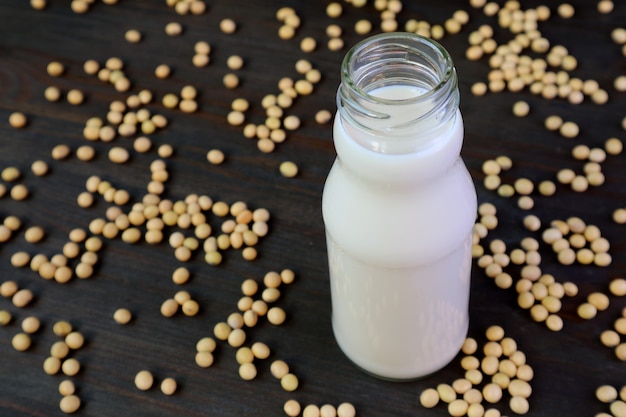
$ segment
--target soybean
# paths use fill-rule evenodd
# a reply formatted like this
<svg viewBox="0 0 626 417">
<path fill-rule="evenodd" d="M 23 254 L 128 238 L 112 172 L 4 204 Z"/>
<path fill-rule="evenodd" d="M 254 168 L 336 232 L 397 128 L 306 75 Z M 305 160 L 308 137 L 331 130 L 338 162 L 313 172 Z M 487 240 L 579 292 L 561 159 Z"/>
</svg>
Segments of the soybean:
<svg viewBox="0 0 626 417">
<path fill-rule="evenodd" d="M 77 359 L 73 358 L 68 358 L 70 359 L 67 359 L 62 362 L 61 369 L 64 375 L 69 376 L 73 376 L 77 375 L 80 370 L 81 366 Z"/>
<path fill-rule="evenodd" d="M 434 408 L 438 403 L 440 399 L 438 392 L 432 388 L 426 388 L 420 395 L 420 402 L 423 407 L 428 408 Z"/>
<path fill-rule="evenodd" d="M 70 394 L 72 395 L 67 395 L 63 397 L 60 401 L 59 406 L 62 412 L 67 413 L 65 414 L 70 414 L 74 413 L 79 410 L 81 405 L 81 401 L 79 397 L 74 394 Z"/>
<path fill-rule="evenodd" d="M 257 375 L 257 371 L 256 367 L 253 363 L 249 362 L 248 362 L 241 365 L 240 364 L 239 370 L 239 374 L 242 379 L 246 380 L 250 380 L 254 379 Z"/>
<path fill-rule="evenodd" d="M 291 178 L 295 177 L 298 173 L 298 166 L 294 163 L 290 161 L 285 161 L 280 164 L 280 172 L 284 177 Z"/>
<path fill-rule="evenodd" d="M 15 350 L 20 351 L 25 351 L 29 349 L 31 345 L 31 340 L 30 336 L 26 333 L 18 333 L 12 337 L 12 345 Z"/>
<path fill-rule="evenodd" d="M 149 390 L 152 386 L 154 382 L 154 378 L 151 372 L 147 370 L 141 370 L 136 374 L 134 382 L 136 387 L 140 390 L 145 391 Z"/>
<path fill-rule="evenodd" d="M 131 321 L 132 317 L 132 313 L 128 309 L 124 308 L 118 308 L 114 313 L 113 317 L 115 321 L 119 324 L 127 324 Z"/>
<path fill-rule="evenodd" d="M 290 373 L 285 374 L 280 380 L 281 386 L 285 391 L 289 391 L 290 392 L 294 391 L 298 388 L 299 382 L 298 378 L 294 374 Z"/>
<path fill-rule="evenodd" d="M 164 379 L 161 383 L 160 387 L 162 393 L 169 396 L 174 394 L 176 392 L 177 388 L 177 384 L 176 380 L 170 377 Z"/>
</svg>

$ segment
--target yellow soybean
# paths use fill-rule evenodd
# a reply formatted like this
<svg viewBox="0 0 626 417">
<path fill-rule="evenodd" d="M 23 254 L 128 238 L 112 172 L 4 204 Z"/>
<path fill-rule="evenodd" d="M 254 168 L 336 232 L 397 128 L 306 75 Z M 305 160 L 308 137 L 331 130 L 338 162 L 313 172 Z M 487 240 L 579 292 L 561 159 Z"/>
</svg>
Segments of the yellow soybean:
<svg viewBox="0 0 626 417">
<path fill-rule="evenodd" d="M 435 407 L 438 403 L 440 398 L 438 392 L 433 388 L 426 388 L 420 395 L 420 402 L 423 407 L 427 408 L 431 408 Z"/>
<path fill-rule="evenodd" d="M 14 349 L 18 351 L 25 351 L 29 349 L 31 345 L 31 339 L 29 335 L 25 333 L 16 333 L 18 334 L 14 335 L 11 342 Z"/>
<path fill-rule="evenodd" d="M 294 391 L 298 388 L 299 382 L 298 378 L 293 374 L 289 373 L 285 375 L 280 379 L 281 386 L 285 391 L 289 391 L 290 392 Z"/>
<path fill-rule="evenodd" d="M 81 405 L 81 401 L 79 397 L 75 394 L 71 394 L 63 397 L 60 401 L 59 406 L 62 412 L 67 413 L 65 414 L 70 414 L 74 413 L 79 410 Z"/>
<path fill-rule="evenodd" d="M 113 317 L 115 321 L 119 324 L 127 324 L 131 321 L 132 317 L 132 313 L 128 309 L 124 308 L 118 308 L 114 313 Z"/>
<path fill-rule="evenodd" d="M 136 387 L 140 390 L 145 391 L 149 390 L 152 386 L 154 382 L 154 378 L 151 372 L 147 370 L 140 370 L 135 376 L 134 382 Z"/>
<path fill-rule="evenodd" d="M 298 173 L 298 166 L 293 162 L 289 161 L 285 161 L 280 164 L 280 172 L 284 177 L 291 178 L 295 177 Z"/>
</svg>

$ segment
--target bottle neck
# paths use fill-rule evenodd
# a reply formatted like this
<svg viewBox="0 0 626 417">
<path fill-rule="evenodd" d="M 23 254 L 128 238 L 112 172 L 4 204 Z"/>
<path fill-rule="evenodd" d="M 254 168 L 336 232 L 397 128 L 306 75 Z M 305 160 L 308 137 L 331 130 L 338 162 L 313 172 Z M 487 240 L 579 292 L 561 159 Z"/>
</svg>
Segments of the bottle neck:
<svg viewBox="0 0 626 417">
<path fill-rule="evenodd" d="M 342 117 L 335 117 L 333 133 L 338 165 L 345 171 L 350 173 L 352 178 L 385 188 L 404 186 L 412 187 L 425 182 L 433 184 L 442 176 L 450 172 L 452 166 L 460 161 L 460 155 L 463 139 L 463 119 L 458 109 L 450 127 L 427 146 L 417 151 L 396 154 L 376 152 L 360 144 L 348 130 Z"/>
<path fill-rule="evenodd" d="M 439 44 L 427 38 L 408 33 L 383 33 L 369 38 L 354 46 L 347 54 L 342 64 L 341 83 L 337 95 L 337 105 L 347 133 L 362 146 L 375 152 L 391 154 L 404 154 L 416 152 L 431 146 L 443 132 L 450 129 L 454 124 L 459 104 L 458 82 L 454 65 L 447 51 Z"/>
</svg>

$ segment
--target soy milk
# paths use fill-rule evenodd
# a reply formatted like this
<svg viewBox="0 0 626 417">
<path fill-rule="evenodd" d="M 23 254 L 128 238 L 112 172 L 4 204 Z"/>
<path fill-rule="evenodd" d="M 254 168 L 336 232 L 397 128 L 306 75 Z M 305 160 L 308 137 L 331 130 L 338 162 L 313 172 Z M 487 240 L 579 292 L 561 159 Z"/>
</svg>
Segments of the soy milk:
<svg viewBox="0 0 626 417">
<path fill-rule="evenodd" d="M 472 180 L 460 156 L 463 137 L 463 123 L 458 107 L 458 92 L 453 65 L 445 60 L 447 76 L 453 75 L 453 86 L 431 86 L 420 78 L 425 64 L 401 61 L 412 53 L 414 62 L 425 47 L 427 53 L 444 54 L 443 50 L 430 40 L 409 34 L 383 34 L 362 42 L 349 53 L 344 64 L 333 134 L 337 157 L 325 184 L 322 207 L 327 239 L 332 305 L 332 325 L 337 342 L 345 354 L 360 368 L 379 377 L 397 380 L 415 379 L 436 371 L 446 365 L 458 352 L 466 335 L 469 321 L 468 308 L 471 262 L 471 238 L 476 210 L 476 196 Z M 365 54 L 374 52 L 377 59 L 368 61 Z M 400 70 L 393 71 L 393 64 L 400 60 Z M 406 77 L 413 72 L 418 82 Z M 377 75 L 367 79 L 371 71 Z"/>
</svg>

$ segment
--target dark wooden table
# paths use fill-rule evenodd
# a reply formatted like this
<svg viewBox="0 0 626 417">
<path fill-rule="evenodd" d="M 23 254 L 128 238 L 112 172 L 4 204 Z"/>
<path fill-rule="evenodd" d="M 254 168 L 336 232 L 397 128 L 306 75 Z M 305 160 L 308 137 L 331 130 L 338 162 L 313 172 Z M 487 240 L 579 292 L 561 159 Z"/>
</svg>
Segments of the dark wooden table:
<svg viewBox="0 0 626 417">
<path fill-rule="evenodd" d="M 0 247 L 0 281 L 13 280 L 36 295 L 29 307 L 18 309 L 8 299 L 0 299 L 0 307 L 13 313 L 13 322 L 0 329 L 0 416 L 60 416 L 58 385 L 65 377 L 45 375 L 42 366 L 56 337 L 51 330 L 57 320 L 67 320 L 86 336 L 86 346 L 73 353 L 83 366 L 74 380 L 82 403 L 79 416 L 281 416 L 284 402 L 295 397 L 302 405 L 353 402 L 360 416 L 448 416 L 444 405 L 428 410 L 419 406 L 420 391 L 463 376 L 458 359 L 434 375 L 415 382 L 397 383 L 378 380 L 357 370 L 338 349 L 332 333 L 326 250 L 320 202 L 325 177 L 335 157 L 329 125 L 315 124 L 314 115 L 320 109 L 334 110 L 340 63 L 348 47 L 360 39 L 351 28 L 358 19 L 380 20 L 372 4 L 358 10 L 345 3 L 343 17 L 332 21 L 324 14 L 327 2 L 209 1 L 207 14 L 179 16 L 162 1 L 121 0 L 115 7 L 98 2 L 84 15 L 72 13 L 68 1 L 49 0 L 47 9 L 35 12 L 25 0 L 0 1 L 0 167 L 17 166 L 31 195 L 24 201 L 13 201 L 8 195 L 0 199 L 0 217 L 19 216 L 23 227 Z M 529 416 L 589 416 L 609 409 L 595 398 L 594 389 L 603 384 L 626 386 L 626 367 L 598 340 L 601 332 L 612 327 L 626 301 L 612 295 L 610 308 L 588 322 L 577 318 L 576 309 L 593 290 L 608 293 L 608 281 L 626 273 L 626 229 L 612 221 L 612 211 L 626 205 L 626 167 L 623 155 L 609 156 L 602 166 L 607 182 L 580 194 L 561 184 L 552 198 L 534 194 L 535 206 L 530 212 L 518 209 L 515 198 L 503 198 L 483 187 L 482 162 L 506 154 L 515 165 L 503 178 L 508 184 L 523 176 L 535 181 L 554 180 L 559 168 L 583 169 L 569 154 L 576 143 L 601 148 L 608 137 L 626 137 L 621 122 L 626 113 L 626 95 L 613 89 L 613 80 L 626 72 L 626 59 L 610 37 L 611 30 L 626 23 L 626 4 L 616 1 L 613 14 L 599 14 L 595 2 L 575 0 L 576 14 L 571 20 L 556 16 L 556 3 L 550 6 L 554 15 L 539 28 L 552 44 L 564 44 L 580 63 L 571 76 L 597 80 L 611 98 L 602 106 L 588 100 L 579 105 L 536 97 L 528 91 L 472 96 L 470 85 L 487 79 L 488 60 L 470 61 L 465 58 L 468 34 L 482 24 L 494 25 L 498 42 L 507 42 L 513 35 L 465 1 L 433 2 L 406 2 L 398 17 L 401 27 L 410 17 L 441 23 L 459 8 L 469 11 L 471 21 L 458 33 L 441 39 L 458 66 L 466 133 L 463 156 L 476 182 L 479 202 L 492 202 L 498 209 L 499 225 L 484 243 L 501 238 L 513 249 L 524 236 L 541 236 L 522 227 L 523 216 L 535 213 L 547 226 L 551 220 L 577 216 L 599 227 L 611 244 L 611 266 L 561 266 L 547 244 L 540 247 L 543 271 L 579 285 L 579 296 L 563 299 L 564 330 L 554 333 L 517 306 L 515 289 L 499 290 L 478 266 L 473 269 L 470 335 L 483 342 L 486 327 L 499 323 L 517 342 L 535 371 Z M 160 144 L 171 144 L 176 152 L 166 161 L 170 175 L 163 197 L 176 200 L 197 192 L 225 202 L 246 201 L 251 209 L 265 207 L 271 212 L 270 233 L 258 243 L 258 259 L 245 262 L 239 250 L 227 250 L 220 266 L 206 265 L 199 250 L 187 264 L 193 278 L 181 287 L 170 281 L 173 270 L 181 265 L 169 245 L 127 244 L 118 239 L 106 239 L 93 278 L 61 284 L 44 280 L 28 268 L 14 268 L 9 261 L 15 252 L 59 254 L 72 228 L 87 228 L 92 219 L 104 216 L 109 204 L 99 197 L 91 208 L 80 208 L 75 201 L 89 176 L 96 175 L 131 193 L 131 204 L 141 200 L 150 179 L 149 166 Z M 233 348 L 220 342 L 212 368 L 202 369 L 194 363 L 196 340 L 212 334 L 213 326 L 235 311 L 242 281 L 287 268 L 295 270 L 296 278 L 277 303 L 287 312 L 287 323 L 277 327 L 263 321 L 248 332 L 248 340 L 266 342 L 272 350 L 271 359 L 257 362 L 259 375 L 253 382 L 240 379 Z M 324 74 L 312 95 L 298 98 L 289 112 L 300 117 L 303 125 L 268 155 L 260 152 L 253 141 L 242 136 L 242 127 L 229 126 L 226 121 L 232 99 L 245 96 L 251 103 L 247 121 L 263 122 L 262 96 L 277 92 L 277 81 L 284 76 L 298 77 L 293 64 L 304 57 Z M 114 143 L 86 142 L 81 133 L 88 117 L 105 117 L 110 102 L 142 89 L 152 90 L 156 100 L 146 107 L 167 117 L 170 125 L 151 136 L 156 149 L 142 155 L 131 151 L 131 161 L 119 166 L 108 161 L 106 153 L 113 144 L 132 149 L 131 138 L 117 138 Z M 121 58 L 133 88 L 123 94 L 81 70 L 87 58 L 103 62 L 112 56 Z M 188 290 L 201 306 L 198 316 L 164 318 L 159 312 L 160 304 L 180 289 Z M 191 114 L 163 108 L 159 98 L 188 84 L 198 87 L 200 110 Z M 158 382 L 169 376 L 178 380 L 179 392 L 168 398 L 155 387 L 146 393 L 134 388 L 133 377 L 140 369 L 151 369 Z M 292 4 L 303 21 L 294 40 L 279 40 L 276 9 Z M 301 381 L 295 393 L 284 392 L 269 372 L 270 360 L 283 358 Z M 27 316 L 36 316 L 43 322 L 27 352 L 14 351 L 10 342 Z M 566 139 L 543 128 L 543 120 L 552 113 L 577 122 L 582 130 L 577 139 Z M 87 98 L 81 106 L 45 101 L 43 91 L 50 85 L 83 90 Z M 246 59 L 238 89 L 229 90 L 222 85 L 227 57 L 235 53 Z M 98 154 L 92 162 L 79 161 L 74 155 L 59 161 L 51 159 L 51 149 L 63 143 L 75 151 L 80 145 L 91 144 Z M 325 28 L 331 22 L 343 27 L 346 47 L 337 53 L 327 50 Z M 192 66 L 193 44 L 201 39 L 212 44 L 211 63 L 203 69 Z M 47 236 L 41 243 L 26 243 L 23 231 L 34 224 L 44 228 Z M 121 306 L 131 309 L 135 319 L 126 327 L 113 322 L 113 312 Z M 277 167 L 285 160 L 297 162 L 301 172 L 293 179 L 281 177 Z M 524 99 L 532 106 L 528 118 L 515 118 L 510 111 L 514 101 Z M 10 128 L 7 117 L 16 110 L 27 114 L 29 121 L 25 129 Z M 217 167 L 206 162 L 206 152 L 213 147 L 225 151 L 226 162 Z M 30 163 L 41 158 L 50 164 L 50 174 L 39 178 L 30 171 Z M 318 39 L 318 50 L 308 55 L 299 50 L 299 41 L 307 35 Z M 172 20 L 182 23 L 185 32 L 180 37 L 166 37 L 163 27 Z M 50 61 L 61 61 L 67 70 L 61 78 L 50 77 L 45 70 Z M 232 17 L 239 25 L 235 34 L 220 33 L 219 21 Z M 124 32 L 136 28 L 145 35 L 138 45 L 124 41 Z M 156 79 L 153 68 L 166 63 L 174 70 L 169 79 Z M 506 399 L 496 407 L 511 416 Z M 536 7 L 540 2 L 524 0 L 523 7 Z M 217 229 L 221 221 L 213 216 L 209 222 Z"/>
</svg>

